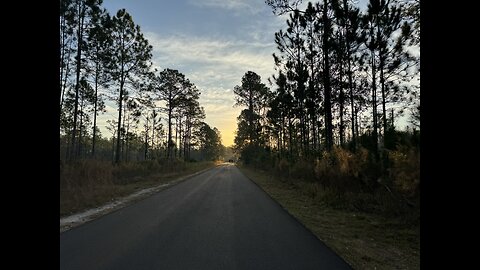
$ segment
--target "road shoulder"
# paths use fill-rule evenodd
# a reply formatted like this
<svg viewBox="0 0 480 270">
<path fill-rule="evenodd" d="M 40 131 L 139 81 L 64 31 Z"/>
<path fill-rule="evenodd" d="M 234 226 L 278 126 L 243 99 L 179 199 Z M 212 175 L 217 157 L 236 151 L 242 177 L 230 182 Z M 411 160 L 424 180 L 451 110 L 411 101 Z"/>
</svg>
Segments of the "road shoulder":
<svg viewBox="0 0 480 270">
<path fill-rule="evenodd" d="M 154 194 L 171 187 L 197 175 L 222 165 L 220 164 L 215 165 L 188 175 L 179 177 L 168 182 L 159 184 L 154 186 L 137 191 L 129 195 L 115 199 L 113 201 L 100 206 L 89 209 L 70 215 L 60 218 L 60 233 L 62 233 L 85 223 L 99 218 L 122 208 L 144 199 Z"/>
</svg>

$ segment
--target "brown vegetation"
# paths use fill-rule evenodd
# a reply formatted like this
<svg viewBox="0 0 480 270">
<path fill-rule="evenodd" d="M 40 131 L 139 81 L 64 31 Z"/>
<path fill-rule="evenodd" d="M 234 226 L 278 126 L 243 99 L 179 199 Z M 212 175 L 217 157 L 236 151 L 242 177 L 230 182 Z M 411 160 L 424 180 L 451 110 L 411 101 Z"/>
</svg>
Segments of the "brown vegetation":
<svg viewBox="0 0 480 270">
<path fill-rule="evenodd" d="M 110 162 L 104 161 L 86 160 L 82 160 L 71 164 L 65 163 L 60 163 L 60 215 L 63 216 L 101 205 L 121 196 L 125 196 L 139 189 L 151 187 L 159 184 L 166 183 L 178 177 L 190 174 L 215 165 L 215 162 L 195 162 L 191 163 L 175 160 L 168 162 L 164 160 L 151 160 L 140 162 L 122 163 L 119 165 L 114 165 Z"/>
</svg>

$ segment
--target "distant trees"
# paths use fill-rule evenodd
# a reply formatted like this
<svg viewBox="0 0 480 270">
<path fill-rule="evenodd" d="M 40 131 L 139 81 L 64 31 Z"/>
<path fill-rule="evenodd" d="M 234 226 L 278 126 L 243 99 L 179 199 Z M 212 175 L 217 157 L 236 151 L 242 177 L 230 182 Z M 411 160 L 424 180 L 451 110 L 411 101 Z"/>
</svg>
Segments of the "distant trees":
<svg viewBox="0 0 480 270">
<path fill-rule="evenodd" d="M 167 158 L 173 158 L 174 154 L 173 149 L 177 142 L 173 140 L 173 132 L 172 127 L 174 118 L 177 120 L 178 133 L 180 134 L 181 139 L 183 134 L 183 142 L 179 145 L 185 149 L 184 155 L 185 157 L 189 154 L 192 129 L 199 123 L 197 122 L 205 117 L 204 113 L 198 102 L 200 93 L 196 86 L 187 79 L 184 74 L 181 73 L 177 70 L 169 69 L 165 69 L 156 77 L 156 81 L 154 94 L 156 99 L 160 101 L 164 101 L 166 105 L 168 131 L 167 148 Z"/>
<path fill-rule="evenodd" d="M 242 110 L 237 120 L 238 122 L 238 126 L 237 133 L 234 140 L 237 148 L 242 151 L 247 147 L 254 148 L 261 146 L 266 142 L 262 128 L 263 115 L 262 115 L 261 110 L 266 107 L 268 88 L 261 81 L 261 77 L 254 72 L 248 70 L 242 78 L 242 82 L 241 86 L 234 86 L 234 92 L 236 95 L 236 101 L 235 106 L 245 106 L 248 108 Z"/>
<path fill-rule="evenodd" d="M 218 160 L 223 153 L 223 146 L 221 140 L 221 135 L 218 129 L 214 127 L 213 130 L 209 125 L 204 122 L 201 122 L 199 128 L 197 132 L 197 136 L 199 145 L 199 149 L 202 156 L 205 160 Z"/>
<path fill-rule="evenodd" d="M 260 139 L 258 135 L 261 131 L 260 118 L 261 118 L 260 109 L 265 106 L 267 91 L 265 84 L 261 83 L 261 79 L 259 75 L 249 70 L 242 78 L 242 82 L 241 86 L 234 86 L 234 93 L 236 94 L 235 105 L 238 106 L 247 106 L 247 109 L 243 110 L 239 117 L 239 121 L 245 123 L 241 125 L 244 127 L 240 134 L 245 134 L 237 139 L 252 144 L 256 144 L 260 143 Z"/>
<path fill-rule="evenodd" d="M 157 74 L 151 69 L 152 47 L 132 17 L 125 9 L 121 9 L 112 16 L 101 6 L 102 0 L 61 0 L 60 5 L 60 91 L 59 95 L 60 111 L 61 159 L 71 161 L 86 158 L 110 159 L 116 163 L 123 161 L 165 158 L 182 158 L 190 161 L 192 149 L 196 154 L 200 151 L 200 137 L 207 133 L 198 131 L 207 124 L 201 123 L 205 118 L 205 113 L 199 102 L 200 90 L 181 73 L 177 70 L 167 69 Z M 97 121 L 98 114 L 106 112 L 107 102 L 116 102 L 118 115 L 107 121 L 107 128 L 114 136 L 109 140 L 102 138 Z M 219 131 L 213 128 L 215 136 L 209 136 L 217 145 L 220 140 Z M 202 147 L 209 149 L 210 142 L 206 142 L 204 136 Z M 209 158 L 219 156 L 210 154 Z"/>
</svg>

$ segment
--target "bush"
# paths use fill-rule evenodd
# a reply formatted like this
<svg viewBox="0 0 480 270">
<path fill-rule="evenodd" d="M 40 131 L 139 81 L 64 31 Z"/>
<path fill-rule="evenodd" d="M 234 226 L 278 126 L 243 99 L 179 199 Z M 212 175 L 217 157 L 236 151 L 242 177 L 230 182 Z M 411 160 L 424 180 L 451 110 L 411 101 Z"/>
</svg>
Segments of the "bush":
<svg viewBox="0 0 480 270">
<path fill-rule="evenodd" d="M 294 178 L 295 180 L 310 181 L 314 181 L 314 166 L 313 162 L 304 159 L 300 159 L 292 165 L 289 172 L 290 178 Z"/>
<path fill-rule="evenodd" d="M 264 149 L 246 149 L 247 156 L 253 168 L 267 170 L 279 180 L 301 190 L 307 196 L 317 203 L 325 204 L 331 207 L 379 214 L 390 217 L 399 217 L 407 224 L 417 224 L 419 220 L 419 190 L 420 156 L 418 148 L 410 145 L 397 145 L 394 151 L 384 149 L 384 164 L 376 160 L 375 154 L 366 148 L 360 147 L 354 152 L 336 146 L 329 152 L 322 152 L 320 157 L 316 159 L 301 158 L 296 160 L 275 156 Z"/>
<path fill-rule="evenodd" d="M 79 187 L 86 188 L 92 188 L 98 185 L 111 185 L 113 181 L 113 169 L 111 163 L 107 162 L 90 160 L 82 160 L 76 162 L 72 164 L 61 164 L 60 173 L 60 189 L 66 189 Z"/>
<path fill-rule="evenodd" d="M 316 180 L 323 185 L 322 186 L 331 188 L 335 190 L 343 192 L 352 191 L 359 191 L 370 187 L 374 181 L 373 182 L 371 170 L 376 167 L 372 162 L 372 159 L 367 150 L 361 147 L 355 154 L 345 149 L 335 147 L 331 152 L 324 152 L 321 158 L 316 160 L 314 169 Z"/>
<path fill-rule="evenodd" d="M 284 176 L 288 176 L 290 173 L 290 164 L 287 159 L 283 158 L 279 158 L 281 159 L 277 159 L 275 163 L 274 172 L 277 174 L 275 175 Z"/>
<path fill-rule="evenodd" d="M 389 176 L 392 180 L 395 189 L 404 195 L 411 198 L 415 197 L 419 195 L 420 173 L 420 154 L 417 148 L 411 147 L 398 147 L 398 151 L 393 151 L 389 153 L 389 158 L 391 165 L 389 172 Z"/>
</svg>

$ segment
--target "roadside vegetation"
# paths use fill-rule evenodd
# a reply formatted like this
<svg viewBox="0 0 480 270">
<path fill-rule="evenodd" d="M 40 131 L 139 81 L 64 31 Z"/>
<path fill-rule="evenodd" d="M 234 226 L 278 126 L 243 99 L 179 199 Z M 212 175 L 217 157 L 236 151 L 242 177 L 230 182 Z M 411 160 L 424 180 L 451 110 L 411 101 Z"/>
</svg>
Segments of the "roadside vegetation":
<svg viewBox="0 0 480 270">
<path fill-rule="evenodd" d="M 287 18 L 284 27 L 274 34 L 277 50 L 273 55 L 276 72 L 265 84 L 255 71 L 247 71 L 234 89 L 236 105 L 243 108 L 237 119 L 235 147 L 243 171 L 356 269 L 419 269 L 420 187 L 420 121 L 419 50 L 420 8 L 419 1 L 368 1 L 366 8 L 362 10 L 350 1 L 315 1 L 302 6 L 302 1 L 266 0 L 266 4 L 271 7 L 274 14 Z"/>
<path fill-rule="evenodd" d="M 397 188 L 393 191 L 380 186 L 373 190 L 361 190 L 361 178 L 354 176 L 367 175 L 368 161 L 341 149 L 335 149 L 333 153 L 336 165 L 331 167 L 325 166 L 324 161 L 317 161 L 316 165 L 303 161 L 291 165 L 284 161 L 279 161 L 272 167 L 252 166 L 239 165 L 240 170 L 257 184 L 320 239 L 342 257 L 355 269 L 420 269 L 420 239 L 418 173 L 418 153 L 409 149 L 403 149 L 392 154 L 395 164 L 392 172 L 392 178 Z M 322 179 L 329 179 L 328 184 Z"/>
<path fill-rule="evenodd" d="M 177 160 L 169 163 L 165 161 L 151 160 L 139 162 L 135 162 L 123 163 L 117 166 L 110 162 L 104 161 L 82 160 L 71 164 L 61 164 L 60 169 L 60 216 L 64 216 L 79 212 L 88 209 L 100 206 L 119 198 L 140 190 L 168 183 L 180 177 L 184 176 L 215 166 L 216 163 L 212 161 L 188 162 Z"/>
</svg>

